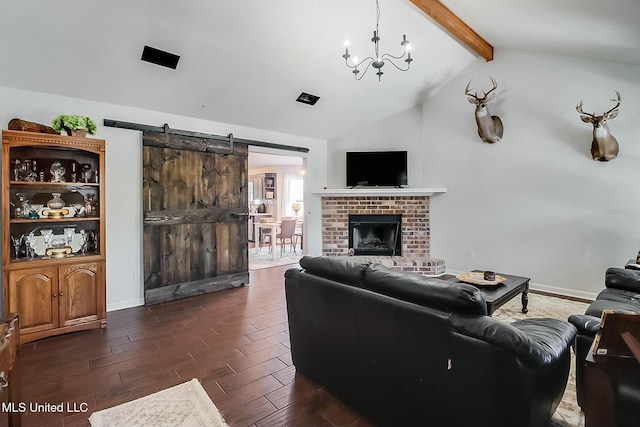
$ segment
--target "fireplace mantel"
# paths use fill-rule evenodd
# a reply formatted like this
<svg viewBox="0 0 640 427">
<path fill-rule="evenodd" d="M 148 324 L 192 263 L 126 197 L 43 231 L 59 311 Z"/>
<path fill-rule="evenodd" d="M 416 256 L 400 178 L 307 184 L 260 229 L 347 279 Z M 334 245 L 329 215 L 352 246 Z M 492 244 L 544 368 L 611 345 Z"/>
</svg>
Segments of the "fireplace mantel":
<svg viewBox="0 0 640 427">
<path fill-rule="evenodd" d="M 447 192 L 449 188 L 403 188 L 381 187 L 371 187 L 367 188 L 351 188 L 329 189 L 311 189 L 309 193 L 323 197 L 338 197 L 343 196 L 356 197 L 361 196 L 365 197 L 376 196 L 392 197 L 415 196 L 432 196 Z"/>
</svg>

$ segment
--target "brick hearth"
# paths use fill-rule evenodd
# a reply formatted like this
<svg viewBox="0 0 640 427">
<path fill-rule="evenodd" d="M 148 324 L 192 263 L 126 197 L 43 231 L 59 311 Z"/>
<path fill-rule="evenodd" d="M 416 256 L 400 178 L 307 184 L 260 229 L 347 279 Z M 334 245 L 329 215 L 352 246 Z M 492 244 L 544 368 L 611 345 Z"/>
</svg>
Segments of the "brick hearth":
<svg viewBox="0 0 640 427">
<path fill-rule="evenodd" d="M 379 257 L 365 256 L 357 258 L 363 259 L 406 271 L 414 271 L 429 275 L 445 274 L 445 260 L 430 258 L 430 251 L 429 196 L 322 196 L 322 235 L 323 243 L 322 248 L 324 256 L 348 256 L 348 214 L 393 214 L 402 215 L 402 257 Z"/>
</svg>

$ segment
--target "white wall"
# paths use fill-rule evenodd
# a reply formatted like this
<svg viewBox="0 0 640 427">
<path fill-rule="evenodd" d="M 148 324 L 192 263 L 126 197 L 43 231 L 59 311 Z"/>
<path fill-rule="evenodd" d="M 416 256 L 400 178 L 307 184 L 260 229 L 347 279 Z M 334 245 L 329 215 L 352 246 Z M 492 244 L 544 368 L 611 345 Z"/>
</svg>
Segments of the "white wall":
<svg viewBox="0 0 640 427">
<path fill-rule="evenodd" d="M 634 66 L 498 49 L 494 62 L 477 61 L 424 104 L 424 141 L 429 153 L 425 160 L 425 174 L 429 179 L 449 188 L 449 193 L 433 199 L 431 206 L 432 252 L 446 260 L 448 268 L 461 271 L 477 268 L 529 276 L 538 288 L 579 296 L 590 297 L 603 288 L 604 271 L 610 266 L 620 266 L 636 255 L 640 245 L 640 167 L 640 126 L 640 67 Z M 580 121 L 575 105 L 584 98 L 585 111 L 601 113 L 615 104 L 610 101 L 616 89 L 622 94 L 619 117 L 610 122 L 610 129 L 621 145 L 618 159 L 604 163 L 593 161 L 590 154 L 591 126 Z M 467 103 L 463 91 L 470 78 L 475 89 L 490 88 L 489 75 L 498 81 L 497 98 L 488 108 L 501 117 L 505 128 L 503 140 L 493 145 L 482 143 L 477 136 L 472 105 Z"/>
<path fill-rule="evenodd" d="M 425 150 L 422 143 L 422 106 L 419 105 L 363 128 L 358 128 L 331 140 L 328 145 L 328 157 L 329 171 L 327 184 L 323 185 L 329 188 L 346 188 L 346 151 L 384 151 L 405 150 L 409 152 L 407 169 L 408 174 L 407 178 L 409 187 L 423 187 L 424 180 L 422 162 L 425 156 Z"/>
<path fill-rule="evenodd" d="M 412 187 L 448 187 L 450 192 L 431 198 L 431 256 L 445 259 L 449 272 L 485 269 L 531 277 L 531 287 L 581 297 L 592 297 L 603 288 L 604 271 L 610 266 L 621 266 L 638 253 L 640 242 L 640 67 L 614 63 L 497 49 L 493 62 L 478 60 L 424 102 L 422 121 L 409 111 L 329 141 L 329 173 L 337 186 L 343 186 L 344 166 L 339 157 L 345 148 L 382 148 L 387 140 L 400 149 L 409 148 L 410 158 L 422 171 L 410 170 Z M 614 105 L 615 89 L 622 94 L 619 116 L 610 122 L 611 131 L 621 145 L 618 158 L 607 163 L 593 161 L 590 154 L 591 126 L 581 122 L 574 106 L 583 98 L 585 111 L 600 113 Z M 463 89 L 472 77 L 472 88 L 490 89 L 489 75 L 498 81 L 497 97 L 488 109 L 502 118 L 505 130 L 503 140 L 493 145 L 482 143 L 477 135 L 472 105 L 467 102 Z M 422 127 L 422 137 L 413 141 L 417 125 Z"/>
<path fill-rule="evenodd" d="M 95 137 L 107 140 L 106 156 L 107 206 L 106 238 L 107 250 L 107 311 L 143 304 L 142 268 L 141 149 L 141 132 L 103 127 L 104 118 L 160 126 L 167 123 L 173 128 L 223 135 L 233 133 L 236 137 L 296 146 L 308 147 L 310 151 L 307 155 L 307 177 L 310 187 L 321 187 L 326 181 L 326 141 L 250 128 L 139 109 L 20 90 L 0 87 L 0 123 L 8 123 L 12 117 L 47 124 L 59 114 L 80 114 L 92 117 L 99 127 Z M 321 253 L 320 220 L 320 202 L 305 204 L 310 231 L 305 240 L 306 250 L 310 253 Z"/>
</svg>

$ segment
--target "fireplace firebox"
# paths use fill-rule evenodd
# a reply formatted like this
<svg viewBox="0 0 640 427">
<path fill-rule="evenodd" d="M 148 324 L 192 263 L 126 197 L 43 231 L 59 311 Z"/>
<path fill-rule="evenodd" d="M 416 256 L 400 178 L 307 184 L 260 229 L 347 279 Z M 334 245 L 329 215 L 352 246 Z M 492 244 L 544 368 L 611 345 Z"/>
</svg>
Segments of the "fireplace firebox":
<svg viewBox="0 0 640 427">
<path fill-rule="evenodd" d="M 363 215 L 349 215 L 348 219 L 349 223 L 349 248 L 353 255 L 401 256 L 402 240 L 402 216 L 391 214 L 367 214 Z"/>
</svg>

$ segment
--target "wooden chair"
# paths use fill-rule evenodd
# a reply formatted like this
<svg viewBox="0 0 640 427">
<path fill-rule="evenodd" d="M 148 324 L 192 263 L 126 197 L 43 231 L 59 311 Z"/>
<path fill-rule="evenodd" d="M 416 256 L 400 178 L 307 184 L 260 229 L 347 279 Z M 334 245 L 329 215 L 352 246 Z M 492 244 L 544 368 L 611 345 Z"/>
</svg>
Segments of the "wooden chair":
<svg viewBox="0 0 640 427">
<path fill-rule="evenodd" d="M 287 238 L 289 239 L 290 245 L 293 251 L 293 252 L 297 254 L 294 244 L 293 240 L 295 233 L 297 220 L 294 218 L 292 219 L 283 219 L 281 223 L 281 227 L 280 232 L 276 234 L 276 242 L 280 239 L 281 255 L 283 255 L 284 247 Z"/>
</svg>

